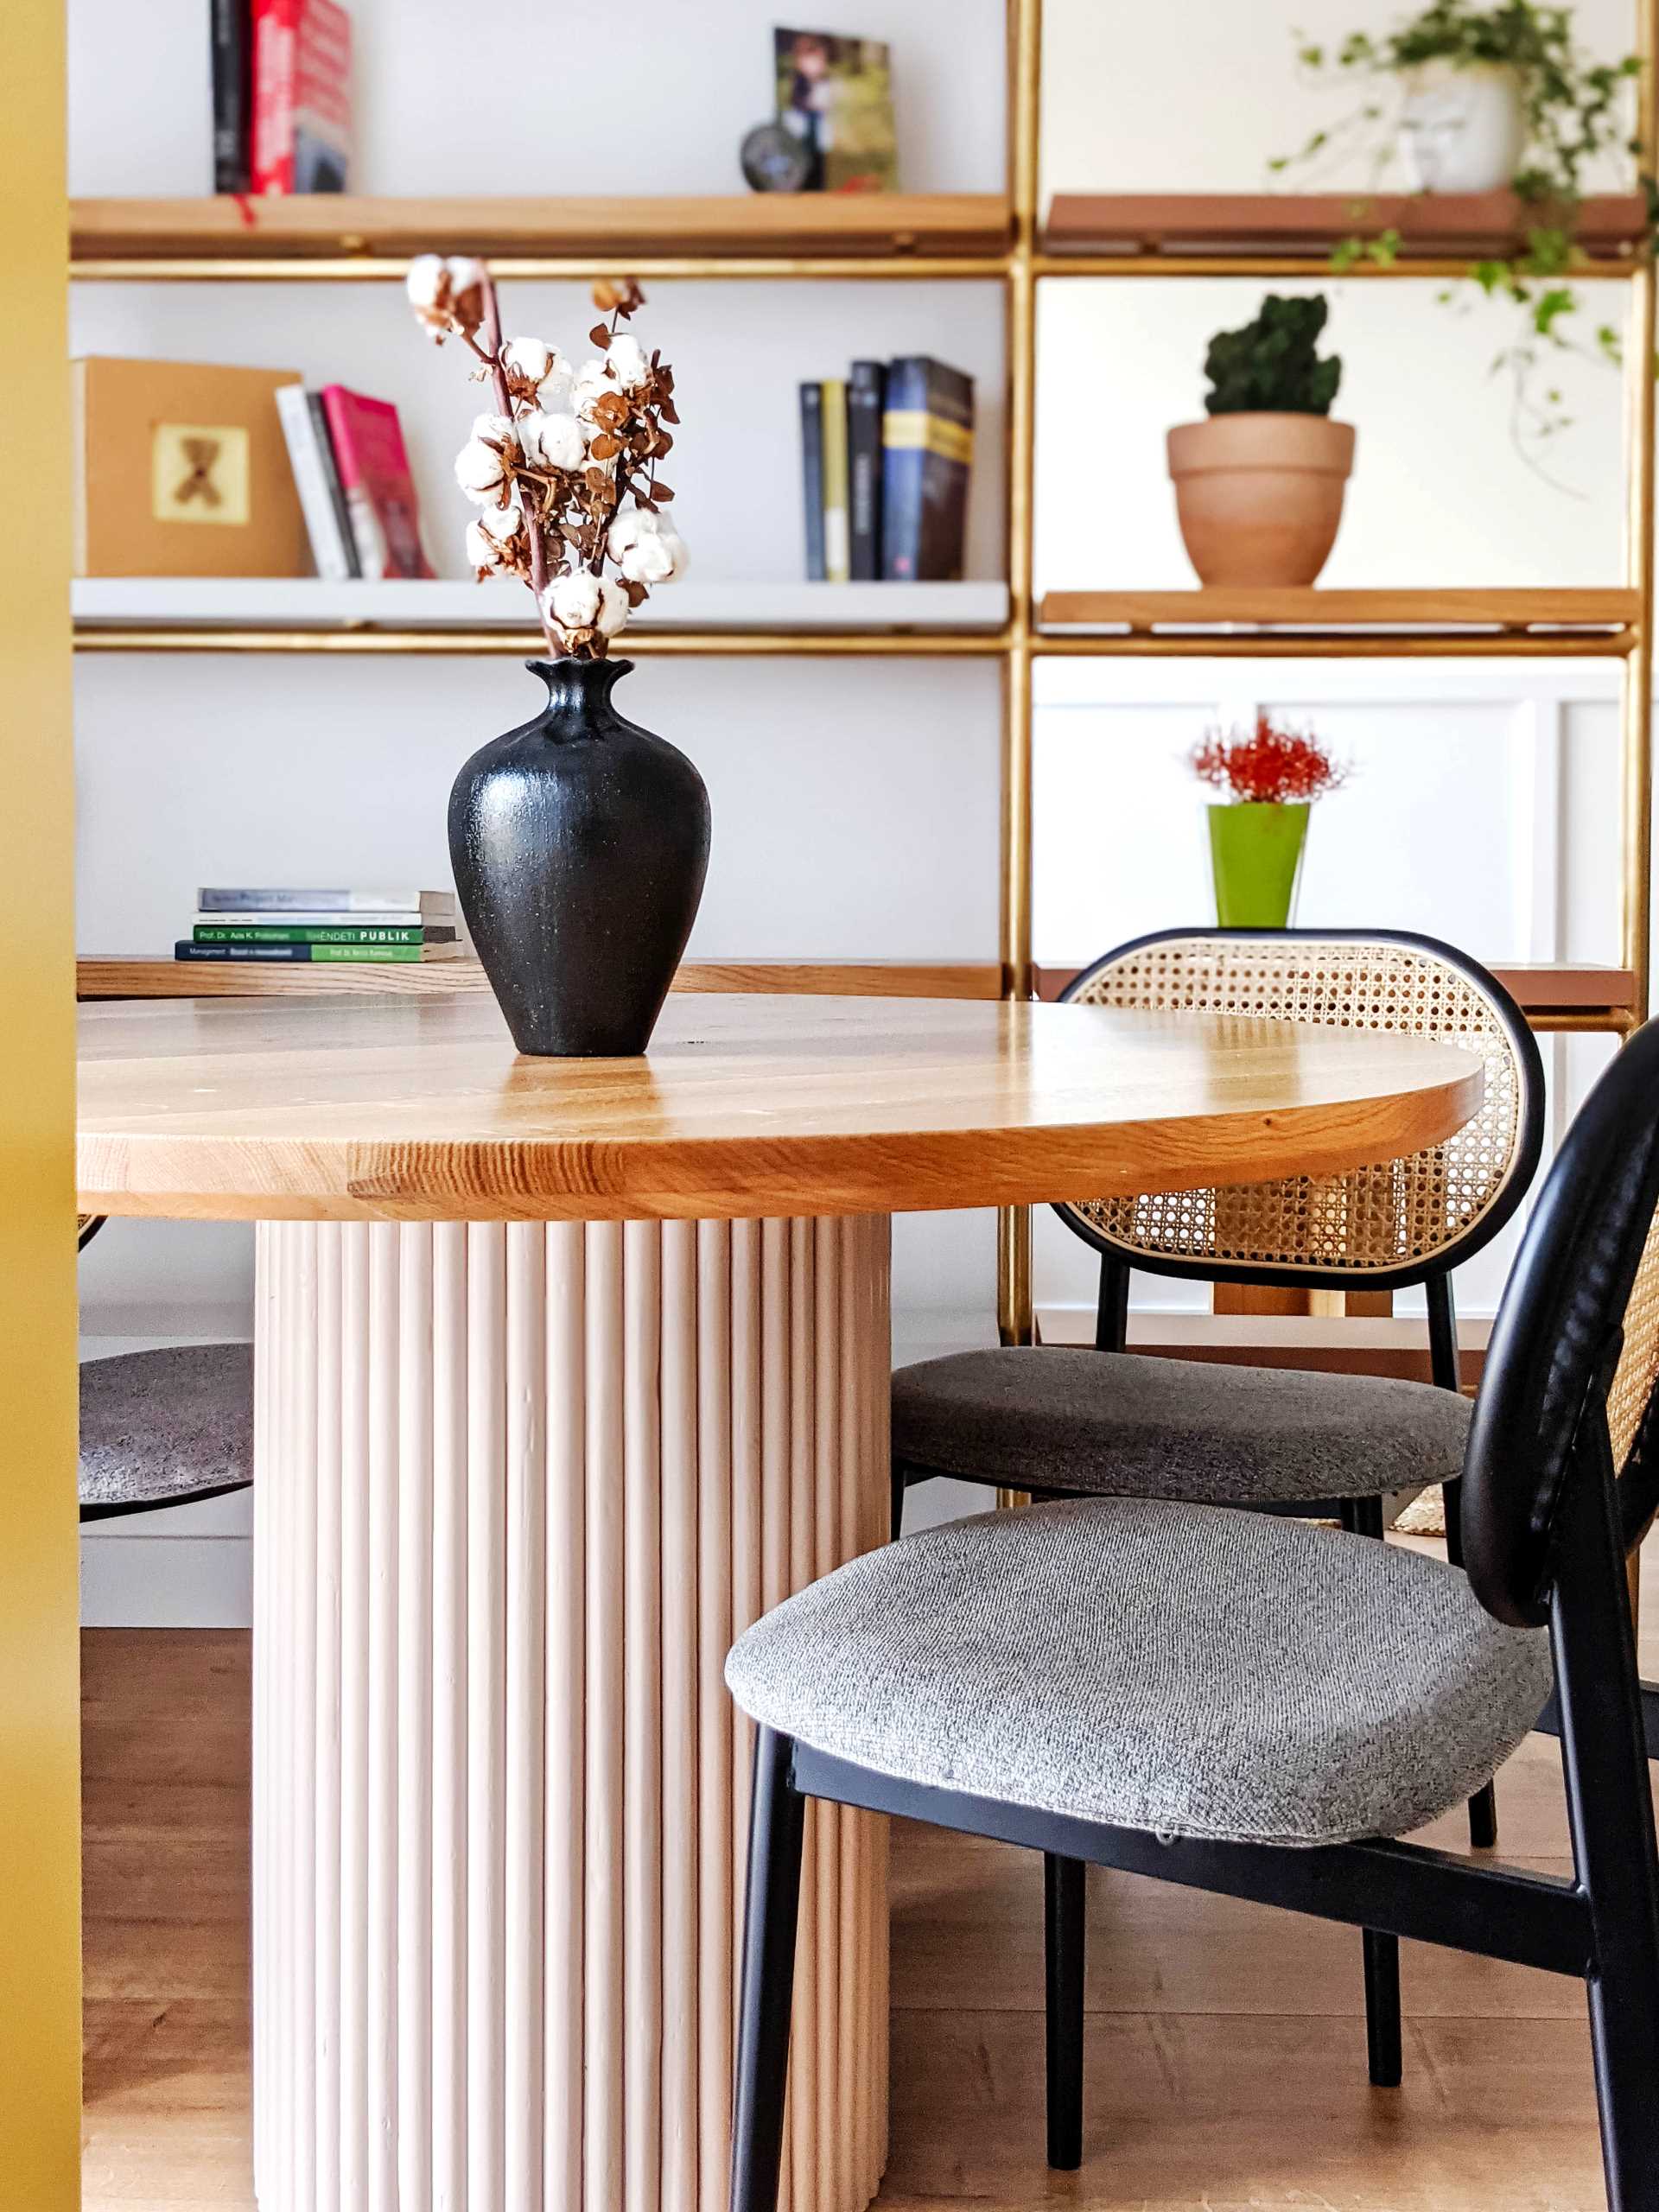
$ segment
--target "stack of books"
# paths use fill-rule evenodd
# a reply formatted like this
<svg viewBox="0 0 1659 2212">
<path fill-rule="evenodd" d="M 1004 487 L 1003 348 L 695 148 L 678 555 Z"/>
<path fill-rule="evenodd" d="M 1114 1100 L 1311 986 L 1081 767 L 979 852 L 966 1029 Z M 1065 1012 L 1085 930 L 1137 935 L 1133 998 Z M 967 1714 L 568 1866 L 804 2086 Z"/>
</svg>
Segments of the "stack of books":
<svg viewBox="0 0 1659 2212">
<path fill-rule="evenodd" d="M 335 0 L 210 0 L 215 192 L 224 194 L 286 194 L 347 190 L 350 165 L 352 19 Z"/>
<path fill-rule="evenodd" d="M 430 578 L 435 573 L 423 550 L 416 498 L 396 406 L 333 384 L 314 391 L 291 382 L 277 388 L 276 399 L 316 573 L 324 579 Z"/>
<path fill-rule="evenodd" d="M 963 574 L 968 488 L 973 453 L 974 385 L 971 377 L 927 357 L 903 357 L 889 362 L 855 361 L 847 378 L 804 383 L 800 387 L 807 568 L 809 581 L 957 581 Z"/>
<path fill-rule="evenodd" d="M 398 964 L 460 959 L 466 952 L 453 892 L 212 887 L 200 889 L 193 933 L 175 944 L 175 958 L 183 961 L 238 961 L 330 963 Z"/>
</svg>

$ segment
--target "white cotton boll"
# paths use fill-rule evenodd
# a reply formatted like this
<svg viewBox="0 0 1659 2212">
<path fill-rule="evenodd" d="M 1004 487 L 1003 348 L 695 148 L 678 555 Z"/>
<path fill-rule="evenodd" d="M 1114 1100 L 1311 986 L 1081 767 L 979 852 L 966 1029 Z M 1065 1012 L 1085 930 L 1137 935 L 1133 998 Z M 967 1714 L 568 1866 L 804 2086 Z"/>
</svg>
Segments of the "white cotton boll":
<svg viewBox="0 0 1659 2212">
<path fill-rule="evenodd" d="M 595 626 L 607 638 L 617 634 L 625 626 L 631 610 L 627 595 L 614 580 L 602 577 L 599 582 L 600 599 Z"/>
<path fill-rule="evenodd" d="M 452 289 L 458 296 L 476 289 L 481 289 L 488 282 L 488 270 L 483 260 L 473 257 L 457 256 L 449 257 L 444 264 Z"/>
<path fill-rule="evenodd" d="M 542 383 L 535 397 L 540 408 L 549 414 L 575 414 L 574 402 L 575 374 L 566 359 L 556 353 L 554 367 Z"/>
<path fill-rule="evenodd" d="M 519 418 L 515 429 L 530 462 L 558 470 L 572 470 L 582 465 L 586 448 L 582 429 L 574 415 L 535 412 Z"/>
<path fill-rule="evenodd" d="M 462 448 L 454 462 L 454 475 L 459 486 L 468 498 L 480 504 L 499 504 L 506 484 L 501 454 L 480 438 L 474 437 Z"/>
<path fill-rule="evenodd" d="M 501 351 L 501 365 L 511 376 L 519 378 L 532 391 L 539 387 L 562 362 L 556 348 L 535 337 L 518 337 L 509 341 Z"/>
<path fill-rule="evenodd" d="M 465 547 L 469 564 L 477 571 L 494 571 L 502 565 L 502 546 L 486 527 L 481 518 L 469 523 L 465 531 Z"/>
<path fill-rule="evenodd" d="M 416 257 L 410 264 L 406 277 L 406 294 L 411 306 L 418 311 L 435 308 L 447 281 L 447 272 L 442 257 L 429 253 Z"/>
<path fill-rule="evenodd" d="M 480 529 L 499 543 L 505 544 L 517 536 L 523 526 L 524 516 L 515 497 L 512 503 L 505 505 L 486 507 L 470 528 Z"/>
<path fill-rule="evenodd" d="M 580 421 L 591 425 L 594 422 L 593 407 L 595 401 L 606 393 L 615 393 L 619 388 L 615 379 L 608 374 L 605 359 L 595 357 L 584 363 L 575 377 L 571 397 L 572 410 Z"/>
<path fill-rule="evenodd" d="M 543 607 L 551 620 L 564 631 L 582 631 L 596 626 L 601 603 L 601 580 L 584 570 L 579 570 L 555 578 L 543 594 Z"/>
<path fill-rule="evenodd" d="M 650 361 L 639 340 L 630 334 L 623 333 L 612 339 L 607 357 L 618 385 L 625 390 L 632 390 L 645 382 L 652 373 Z"/>
<path fill-rule="evenodd" d="M 684 544 L 672 527 L 659 513 L 648 510 L 631 509 L 615 518 L 607 537 L 607 550 L 627 580 L 649 586 L 671 582 L 683 572 L 688 558 Z"/>
<path fill-rule="evenodd" d="M 514 424 L 511 418 L 504 415 L 491 412 L 480 414 L 474 420 L 470 435 L 472 439 L 492 441 L 501 444 L 514 437 Z"/>
</svg>

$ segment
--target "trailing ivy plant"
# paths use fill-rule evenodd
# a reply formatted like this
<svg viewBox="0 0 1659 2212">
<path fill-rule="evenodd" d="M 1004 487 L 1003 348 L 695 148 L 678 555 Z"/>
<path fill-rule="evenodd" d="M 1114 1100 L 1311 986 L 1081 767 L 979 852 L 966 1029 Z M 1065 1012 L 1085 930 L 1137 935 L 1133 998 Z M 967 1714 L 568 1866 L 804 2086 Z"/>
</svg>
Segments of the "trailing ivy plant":
<svg viewBox="0 0 1659 2212">
<path fill-rule="evenodd" d="M 1404 73 L 1431 60 L 1506 67 L 1516 73 L 1526 130 L 1525 153 L 1510 185 L 1529 217 L 1516 251 L 1471 264 L 1465 282 L 1518 312 L 1517 334 L 1494 358 L 1493 371 L 1510 380 L 1512 436 L 1523 456 L 1542 474 L 1541 448 L 1570 424 L 1560 388 L 1546 380 L 1552 355 L 1575 353 L 1617 365 L 1622 358 L 1620 334 L 1609 323 L 1585 331 L 1581 296 L 1571 280 L 1586 258 L 1575 238 L 1587 166 L 1610 150 L 1637 156 L 1640 143 L 1630 136 L 1626 91 L 1643 67 L 1634 54 L 1611 63 L 1592 61 L 1574 42 L 1572 9 L 1513 0 L 1484 8 L 1463 0 L 1434 0 L 1420 13 L 1378 37 L 1359 30 L 1332 47 L 1299 36 L 1298 60 L 1306 79 L 1325 86 L 1334 82 L 1366 87 L 1359 103 L 1332 124 L 1315 131 L 1300 149 L 1268 163 L 1275 175 L 1348 149 L 1369 154 L 1374 187 L 1397 145 L 1405 97 Z M 1396 258 L 1402 243 L 1396 228 L 1339 240 L 1331 257 L 1338 273 L 1363 262 L 1387 265 Z M 1649 211 L 1643 250 L 1652 254 L 1659 237 L 1659 187 L 1646 175 L 1640 180 Z M 1363 197 L 1353 203 L 1354 220 L 1363 225 L 1370 208 Z M 1460 292 L 1449 287 L 1439 297 L 1452 302 Z"/>
</svg>

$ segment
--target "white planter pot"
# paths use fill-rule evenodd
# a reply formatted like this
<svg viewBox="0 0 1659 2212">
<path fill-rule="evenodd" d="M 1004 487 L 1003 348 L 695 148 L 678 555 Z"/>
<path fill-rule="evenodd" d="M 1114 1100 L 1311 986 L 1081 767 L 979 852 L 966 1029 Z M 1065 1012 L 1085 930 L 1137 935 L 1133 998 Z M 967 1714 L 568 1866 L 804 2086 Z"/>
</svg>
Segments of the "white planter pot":
<svg viewBox="0 0 1659 2212">
<path fill-rule="evenodd" d="M 1429 193 L 1486 193 L 1507 188 L 1520 165 L 1527 137 L 1518 73 L 1505 65 L 1476 63 L 1462 66 L 1443 58 L 1426 63 L 1405 73 L 1406 95 L 1401 125 L 1401 153 L 1412 189 Z"/>
</svg>

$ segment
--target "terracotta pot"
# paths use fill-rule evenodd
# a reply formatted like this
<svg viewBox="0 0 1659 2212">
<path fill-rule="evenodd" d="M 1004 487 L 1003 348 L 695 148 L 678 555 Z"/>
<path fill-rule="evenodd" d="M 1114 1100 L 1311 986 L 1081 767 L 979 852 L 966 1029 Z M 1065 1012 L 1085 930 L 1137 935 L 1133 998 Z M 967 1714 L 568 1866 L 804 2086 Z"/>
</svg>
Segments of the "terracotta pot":
<svg viewBox="0 0 1659 2212">
<path fill-rule="evenodd" d="M 1175 486 L 1179 525 L 1188 555 L 1203 584 L 1220 586 L 1299 586 L 1314 583 L 1335 542 L 1355 446 L 1355 428 L 1316 415 L 1243 411 L 1173 428 L 1167 436 L 1168 465 Z"/>
</svg>

